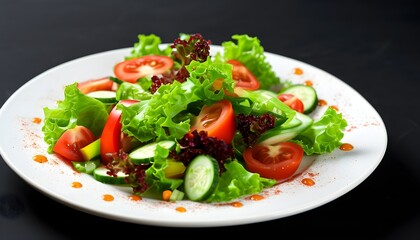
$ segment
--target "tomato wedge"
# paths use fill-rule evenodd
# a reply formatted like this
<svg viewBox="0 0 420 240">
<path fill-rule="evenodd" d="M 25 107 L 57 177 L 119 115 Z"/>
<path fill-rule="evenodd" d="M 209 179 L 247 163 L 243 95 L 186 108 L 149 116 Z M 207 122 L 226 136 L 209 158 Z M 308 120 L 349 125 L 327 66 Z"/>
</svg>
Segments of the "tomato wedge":
<svg viewBox="0 0 420 240">
<path fill-rule="evenodd" d="M 245 65 L 238 61 L 233 59 L 227 61 L 227 63 L 233 65 L 232 73 L 232 77 L 236 82 L 236 87 L 240 87 L 246 90 L 257 90 L 260 86 L 260 84 L 258 80 Z"/>
<path fill-rule="evenodd" d="M 149 75 L 156 75 L 161 74 L 171 69 L 174 63 L 170 57 L 164 56 L 150 55 L 140 57 L 123 61 L 118 63 L 114 68 L 114 72 L 115 76 L 121 80 L 133 83 L 137 82 L 138 79 Z"/>
<path fill-rule="evenodd" d="M 96 138 L 92 132 L 87 128 L 83 126 L 77 126 L 72 129 L 69 129 L 64 132 L 57 141 L 53 148 L 53 152 L 65 158 L 70 161 L 84 161 L 83 155 L 81 154 L 80 149 L 84 147 L 93 142 Z"/>
<path fill-rule="evenodd" d="M 121 122 L 121 117 L 122 111 L 117 109 L 117 106 L 114 106 L 110 113 L 107 121 L 105 124 L 103 131 L 101 135 L 100 150 L 101 159 L 104 164 L 106 164 L 112 161 L 112 155 L 119 152 L 122 147 L 122 133 L 121 131 L 122 127 Z M 126 106 L 139 102 L 136 100 L 122 100 L 118 102 Z"/>
<path fill-rule="evenodd" d="M 285 180 L 290 177 L 295 173 L 302 161 L 304 153 L 303 149 L 298 144 L 291 142 L 281 142 L 274 145 L 257 145 L 248 148 L 244 151 L 243 155 L 246 167 L 250 172 L 259 173 L 263 177 L 274 179 L 278 181 Z"/>
<path fill-rule="evenodd" d="M 115 83 L 107 77 L 103 77 L 105 78 L 93 79 L 80 82 L 79 82 L 77 86 L 80 91 L 85 94 L 96 91 L 105 90 L 109 90 L 111 91 L 115 89 Z"/>
<path fill-rule="evenodd" d="M 278 95 L 278 99 L 285 103 L 287 105 L 294 110 L 301 113 L 304 113 L 304 105 L 302 101 L 297 97 L 292 94 L 287 93 L 283 93 L 283 94 Z"/>
<path fill-rule="evenodd" d="M 230 144 L 233 138 L 235 131 L 236 127 L 235 122 L 235 116 L 234 111 L 232 105 L 230 101 L 224 99 L 209 106 L 205 105 L 201 110 L 199 114 L 192 122 L 190 131 L 198 130 L 198 132 L 202 131 L 206 131 L 208 136 L 217 138 L 223 140 L 227 143 Z"/>
</svg>

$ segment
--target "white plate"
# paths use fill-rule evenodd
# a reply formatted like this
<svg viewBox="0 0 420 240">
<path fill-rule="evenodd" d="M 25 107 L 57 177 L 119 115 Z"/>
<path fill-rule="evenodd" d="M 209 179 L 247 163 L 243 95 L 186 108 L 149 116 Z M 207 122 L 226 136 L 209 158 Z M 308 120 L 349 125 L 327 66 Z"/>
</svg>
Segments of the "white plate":
<svg viewBox="0 0 420 240">
<path fill-rule="evenodd" d="M 266 221 L 286 217 L 316 208 L 345 194 L 363 182 L 376 168 L 384 156 L 387 145 L 387 133 L 383 121 L 375 109 L 358 93 L 344 82 L 330 74 L 306 63 L 267 52 L 267 58 L 281 79 L 301 83 L 309 79 L 317 90 L 320 99 L 326 100 L 328 104 L 337 106 L 349 123 L 342 141 L 353 145 L 354 149 L 348 152 L 337 150 L 331 154 L 318 156 L 310 167 L 292 180 L 273 187 L 263 192 L 264 199 L 258 201 L 245 198 L 236 200 L 243 206 L 198 203 L 187 201 L 181 201 L 173 203 L 147 199 L 133 201 L 129 199 L 131 189 L 106 185 L 96 181 L 89 175 L 77 173 L 57 158 L 46 153 L 47 145 L 43 142 L 42 123 L 38 124 L 32 122 L 33 117 L 43 118 L 43 107 L 56 107 L 56 101 L 63 99 L 64 86 L 71 83 L 111 75 L 114 64 L 124 59 L 132 49 L 126 48 L 86 56 L 57 66 L 33 78 L 16 91 L 6 102 L 0 110 L 0 123 L 1 129 L 0 148 L 3 159 L 18 175 L 35 188 L 61 203 L 84 212 L 110 219 L 148 225 L 178 227 L 207 227 L 237 225 Z M 33 156 L 38 154 L 48 155 L 48 163 L 39 163 L 33 160 Z M 316 182 L 314 186 L 306 186 L 300 181 L 308 176 Z M 114 196 L 114 201 L 109 202 L 102 199 L 103 194 L 110 194 Z M 83 183 L 83 188 L 72 188 L 73 181 Z M 326 107 L 319 107 L 314 114 L 315 119 Z M 211 46 L 212 53 L 222 50 L 220 46 Z M 295 67 L 303 70 L 302 76 L 294 73 Z M 184 207 L 186 212 L 177 211 L 176 207 Z"/>
</svg>

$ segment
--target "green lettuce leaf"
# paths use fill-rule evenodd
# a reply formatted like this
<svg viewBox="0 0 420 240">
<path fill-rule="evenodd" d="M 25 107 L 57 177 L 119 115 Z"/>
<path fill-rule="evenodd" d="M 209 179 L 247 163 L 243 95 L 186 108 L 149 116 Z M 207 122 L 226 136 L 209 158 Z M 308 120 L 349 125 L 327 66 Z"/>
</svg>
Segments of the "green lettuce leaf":
<svg viewBox="0 0 420 240">
<path fill-rule="evenodd" d="M 60 101 L 59 100 L 56 108 L 52 108 L 44 107 L 44 124 L 42 128 L 44 135 L 44 140 L 49 146 L 47 151 L 52 154 L 52 149 L 57 141 L 64 131 L 74 128 L 77 125 L 81 125 L 86 127 L 91 130 L 96 137 L 100 136 L 100 135 L 109 115 L 108 110 L 108 106 L 99 101 L 80 92 L 77 87 L 77 83 L 74 83 L 65 87 L 64 96 L 64 100 Z"/>
<path fill-rule="evenodd" d="M 329 153 L 333 151 L 342 144 L 341 140 L 344 136 L 344 130 L 347 125 L 347 121 L 343 118 L 341 113 L 337 113 L 335 110 L 330 107 L 328 107 L 324 114 L 320 119 L 316 121 L 307 129 L 294 138 L 292 141 L 302 146 L 303 149 L 307 155 L 318 154 L 322 154 Z"/>
<path fill-rule="evenodd" d="M 251 37 L 245 34 L 239 35 L 232 35 L 232 39 L 236 40 L 237 44 L 233 41 L 227 41 L 222 43 L 224 50 L 223 56 L 226 61 L 232 59 L 238 60 L 248 68 L 255 76 L 259 80 L 260 84 L 260 89 L 271 90 L 275 92 L 279 91 L 281 87 L 281 82 L 279 77 L 275 73 L 272 69 L 271 64 L 266 60 L 266 56 L 264 54 L 264 48 L 261 46 L 260 41 L 257 37 Z"/>
<path fill-rule="evenodd" d="M 276 180 L 261 177 L 256 173 L 252 173 L 246 170 L 243 165 L 236 160 L 230 162 L 225 164 L 226 171 L 222 173 L 220 177 L 218 186 L 214 193 L 205 201 L 208 202 L 216 202 L 229 201 L 247 195 L 252 194 L 259 193 L 265 188 L 271 187 L 276 184 Z"/>
<path fill-rule="evenodd" d="M 136 43 L 134 45 L 130 55 L 126 57 L 126 59 L 130 59 L 143 56 L 150 55 L 157 55 L 170 56 L 172 51 L 171 47 L 169 45 L 162 49 L 161 49 L 159 45 L 163 42 L 161 42 L 161 38 L 154 34 L 148 34 L 150 35 L 143 34 L 139 34 L 138 37 L 139 41 Z"/>
</svg>

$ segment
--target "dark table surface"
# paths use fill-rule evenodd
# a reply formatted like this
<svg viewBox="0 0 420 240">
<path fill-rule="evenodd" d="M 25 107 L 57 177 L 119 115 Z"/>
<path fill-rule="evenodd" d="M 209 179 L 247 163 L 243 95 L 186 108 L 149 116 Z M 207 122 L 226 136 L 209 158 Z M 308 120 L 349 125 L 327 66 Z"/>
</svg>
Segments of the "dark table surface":
<svg viewBox="0 0 420 240">
<path fill-rule="evenodd" d="M 4 161 L 0 161 L 0 239 L 72 239 L 92 234 L 99 239 L 118 232 L 122 237 L 142 238 L 144 234 L 160 237 L 190 238 L 204 236 L 221 237 L 225 234 L 241 237 L 256 233 L 256 236 L 316 238 L 420 239 L 420 158 L 418 153 L 420 125 L 420 7 L 415 1 L 329 1 L 325 0 L 271 1 L 179 1 L 131 1 L 37 0 L 0 0 L 0 77 L 1 85 L 0 101 L 1 105 L 23 84 L 49 68 L 73 59 L 94 53 L 125 47 L 131 47 L 136 40 L 139 33 L 154 33 L 162 38 L 163 42 L 171 42 L 178 33 L 200 33 L 215 44 L 219 44 L 235 33 L 245 33 L 259 37 L 265 50 L 305 62 L 327 71 L 350 85 L 372 104 L 384 121 L 389 139 L 386 153 L 381 163 L 369 177 L 353 190 L 331 202 L 312 210 L 281 219 L 247 225 L 215 228 L 167 228 L 132 224 L 106 219 L 88 214 L 63 205 L 34 189 L 10 169 Z"/>
</svg>

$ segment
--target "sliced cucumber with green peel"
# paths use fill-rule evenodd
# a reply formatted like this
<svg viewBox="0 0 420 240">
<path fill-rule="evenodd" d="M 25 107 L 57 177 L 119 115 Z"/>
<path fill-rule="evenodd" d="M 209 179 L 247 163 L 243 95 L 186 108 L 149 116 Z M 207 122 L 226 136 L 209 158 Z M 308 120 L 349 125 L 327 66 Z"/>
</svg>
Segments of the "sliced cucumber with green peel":
<svg viewBox="0 0 420 240">
<path fill-rule="evenodd" d="M 316 109 L 318 102 L 318 97 L 315 89 L 311 86 L 309 86 L 301 84 L 296 84 L 298 85 L 293 85 L 284 89 L 281 90 L 280 93 L 287 93 L 292 94 L 298 98 L 303 102 L 304 108 L 304 113 L 306 114 L 310 113 Z"/>
<path fill-rule="evenodd" d="M 116 92 L 115 91 L 105 90 L 100 90 L 98 91 L 94 91 L 86 94 L 86 95 L 96 99 L 106 104 L 112 104 L 117 103 L 116 94 Z"/>
<path fill-rule="evenodd" d="M 126 184 L 125 178 L 129 176 L 128 175 L 122 172 L 118 172 L 117 175 L 118 176 L 112 176 L 106 173 L 109 171 L 105 166 L 98 166 L 93 172 L 93 177 L 98 181 L 107 184 L 116 184 L 120 185 L 122 184 Z"/>
<path fill-rule="evenodd" d="M 206 155 L 199 155 L 193 159 L 187 167 L 184 179 L 184 188 L 185 194 L 188 199 L 192 201 L 203 201 L 210 197 L 217 187 L 219 178 L 218 174 L 219 168 L 218 162 L 213 157 Z"/>
<path fill-rule="evenodd" d="M 312 125 L 313 121 L 314 120 L 310 117 L 304 114 L 297 112 L 296 113 L 295 118 L 297 118 L 301 123 L 293 127 L 287 127 L 285 128 L 282 126 L 271 129 L 265 132 L 258 138 L 257 143 L 261 144 L 265 144 L 269 145 L 274 144 L 281 142 L 288 141 L 292 139 Z"/>
<path fill-rule="evenodd" d="M 130 152 L 128 156 L 131 161 L 135 164 L 143 164 L 150 163 L 153 159 L 155 155 L 155 151 L 157 146 L 158 145 L 169 150 L 173 150 L 176 146 L 176 142 L 171 140 L 163 140 L 158 142 L 154 142 L 141 146 Z"/>
</svg>

